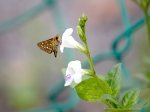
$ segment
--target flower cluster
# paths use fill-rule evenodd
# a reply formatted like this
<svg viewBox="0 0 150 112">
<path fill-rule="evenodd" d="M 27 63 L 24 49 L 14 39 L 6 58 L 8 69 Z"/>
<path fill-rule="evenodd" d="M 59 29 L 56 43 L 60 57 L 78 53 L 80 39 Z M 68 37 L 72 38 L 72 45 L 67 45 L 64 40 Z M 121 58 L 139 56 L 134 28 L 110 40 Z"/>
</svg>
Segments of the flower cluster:
<svg viewBox="0 0 150 112">
<path fill-rule="evenodd" d="M 77 84 L 81 82 L 82 80 L 82 76 L 83 76 L 85 72 L 81 67 L 81 62 L 78 60 L 74 60 L 76 61 L 72 61 L 68 63 L 68 66 L 66 70 L 65 81 L 65 85 L 63 86 L 68 86 L 72 84 L 73 82 Z M 72 33 L 73 33 L 73 29 L 71 28 L 67 28 L 69 29 L 66 29 L 62 36 L 62 44 L 60 46 L 60 50 L 63 54 L 64 48 L 74 48 L 79 49 L 79 50 L 84 52 L 85 50 L 85 48 L 78 42 L 73 38 Z"/>
</svg>

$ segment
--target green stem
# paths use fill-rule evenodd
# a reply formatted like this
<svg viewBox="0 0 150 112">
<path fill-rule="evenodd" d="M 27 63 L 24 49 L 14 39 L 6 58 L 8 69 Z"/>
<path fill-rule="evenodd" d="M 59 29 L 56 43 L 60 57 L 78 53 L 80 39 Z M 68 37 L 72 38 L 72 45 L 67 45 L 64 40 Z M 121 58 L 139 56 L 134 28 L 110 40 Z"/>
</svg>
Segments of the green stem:
<svg viewBox="0 0 150 112">
<path fill-rule="evenodd" d="M 86 53 L 85 53 L 87 57 L 91 70 L 93 75 L 96 76 L 96 74 L 94 66 L 90 53 L 89 48 L 87 42 L 87 40 L 85 43 Z"/>
<path fill-rule="evenodd" d="M 147 28 L 148 37 L 149 47 L 150 45 L 150 21 L 148 13 L 148 11 L 144 11 L 145 20 Z"/>
</svg>

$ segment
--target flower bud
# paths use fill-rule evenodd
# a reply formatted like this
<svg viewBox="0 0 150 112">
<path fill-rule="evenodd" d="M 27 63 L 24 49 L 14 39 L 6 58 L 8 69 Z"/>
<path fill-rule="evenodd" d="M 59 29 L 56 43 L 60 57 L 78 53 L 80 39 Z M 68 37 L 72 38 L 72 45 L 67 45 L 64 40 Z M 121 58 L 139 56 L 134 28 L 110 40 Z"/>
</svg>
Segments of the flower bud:
<svg viewBox="0 0 150 112">
<path fill-rule="evenodd" d="M 86 42 L 86 38 L 85 34 L 80 26 L 77 26 L 77 32 L 80 38 L 83 42 Z"/>
<path fill-rule="evenodd" d="M 79 25 L 84 33 L 85 33 L 85 24 L 88 18 L 86 18 L 88 17 L 83 14 L 79 19 Z"/>
</svg>

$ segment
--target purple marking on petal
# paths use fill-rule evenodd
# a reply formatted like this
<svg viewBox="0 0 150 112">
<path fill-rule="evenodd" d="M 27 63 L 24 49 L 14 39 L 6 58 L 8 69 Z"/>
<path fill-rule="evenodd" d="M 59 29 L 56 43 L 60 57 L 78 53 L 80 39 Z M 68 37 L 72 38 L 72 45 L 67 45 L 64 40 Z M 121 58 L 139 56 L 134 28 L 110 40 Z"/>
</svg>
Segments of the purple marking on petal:
<svg viewBox="0 0 150 112">
<path fill-rule="evenodd" d="M 67 74 L 65 80 L 66 78 L 66 82 L 67 81 L 71 79 L 71 74 Z"/>
</svg>

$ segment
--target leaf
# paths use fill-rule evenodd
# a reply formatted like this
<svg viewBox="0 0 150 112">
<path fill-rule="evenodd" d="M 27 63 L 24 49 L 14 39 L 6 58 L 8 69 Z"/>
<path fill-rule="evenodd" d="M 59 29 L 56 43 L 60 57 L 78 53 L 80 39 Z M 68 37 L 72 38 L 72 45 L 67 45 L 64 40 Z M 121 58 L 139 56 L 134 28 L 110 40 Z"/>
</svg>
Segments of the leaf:
<svg viewBox="0 0 150 112">
<path fill-rule="evenodd" d="M 133 89 L 135 90 L 131 90 L 127 92 L 124 96 L 122 100 L 122 103 L 123 107 L 127 108 L 131 108 L 136 104 L 137 104 L 139 97 L 139 93 L 140 93 L 138 89 Z"/>
<path fill-rule="evenodd" d="M 109 71 L 107 75 L 106 80 L 108 84 L 112 90 L 112 95 L 115 96 L 117 95 L 120 89 L 120 85 L 121 73 L 121 64 L 118 64 L 116 65 Z"/>
<path fill-rule="evenodd" d="M 149 71 L 145 73 L 145 77 L 150 81 L 150 71 Z"/>
<path fill-rule="evenodd" d="M 118 103 L 117 99 L 112 96 L 108 94 L 104 95 L 101 97 L 101 99 L 105 104 L 107 104 L 108 107 L 111 108 L 109 107 L 114 108 L 118 108 L 119 107 L 119 103 Z"/>
<path fill-rule="evenodd" d="M 132 109 L 128 108 L 130 109 L 122 108 L 105 108 L 105 112 L 140 112 L 140 109 L 134 109 L 130 108 Z"/>
<path fill-rule="evenodd" d="M 78 84 L 75 88 L 79 97 L 83 100 L 88 101 L 94 102 L 96 101 L 100 101 L 100 97 L 105 94 L 111 94 L 111 90 L 107 83 L 104 81 L 98 78 L 90 78 L 88 79 L 87 79 Z"/>
</svg>

